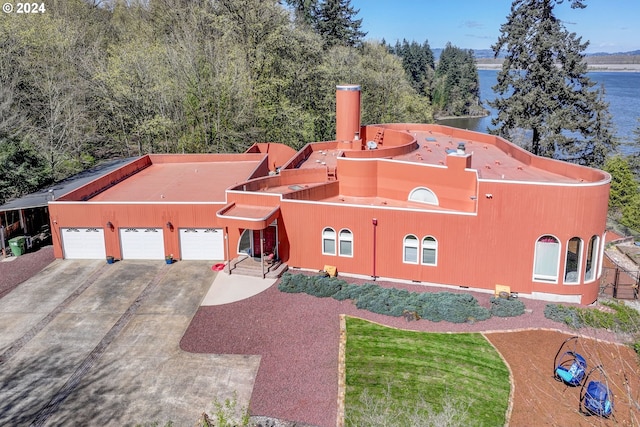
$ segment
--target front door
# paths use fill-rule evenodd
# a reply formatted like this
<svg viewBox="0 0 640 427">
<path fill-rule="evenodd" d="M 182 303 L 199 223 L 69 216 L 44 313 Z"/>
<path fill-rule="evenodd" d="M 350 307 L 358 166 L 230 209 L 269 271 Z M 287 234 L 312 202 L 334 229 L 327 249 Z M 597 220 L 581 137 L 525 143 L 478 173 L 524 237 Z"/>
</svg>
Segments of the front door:
<svg viewBox="0 0 640 427">
<path fill-rule="evenodd" d="M 262 235 L 264 239 L 263 247 L 265 254 L 269 254 L 273 253 L 277 255 L 277 229 L 275 225 L 270 225 L 265 230 L 253 230 L 253 238 L 252 240 L 253 248 L 252 252 L 256 258 L 261 256 L 261 252 L 260 235 L 262 231 Z"/>
</svg>

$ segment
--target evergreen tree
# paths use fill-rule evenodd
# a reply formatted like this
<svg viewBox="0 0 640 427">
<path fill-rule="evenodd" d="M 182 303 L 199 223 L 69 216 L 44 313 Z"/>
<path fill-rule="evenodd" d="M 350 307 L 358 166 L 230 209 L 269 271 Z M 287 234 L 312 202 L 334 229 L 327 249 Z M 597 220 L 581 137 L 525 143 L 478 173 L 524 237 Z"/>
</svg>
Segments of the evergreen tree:
<svg viewBox="0 0 640 427">
<path fill-rule="evenodd" d="M 430 97 L 431 89 L 435 65 L 433 52 L 430 47 L 427 40 L 421 45 L 414 41 L 410 43 L 404 38 L 402 45 L 398 41 L 394 47 L 388 46 L 387 49 L 392 53 L 398 56 L 402 59 L 403 67 L 407 76 L 413 88 L 421 95 Z"/>
<path fill-rule="evenodd" d="M 480 93 L 478 72 L 475 63 L 473 51 L 458 48 L 448 43 L 442 52 L 436 69 L 433 85 L 433 105 L 437 114 L 458 116 L 467 115 L 478 115 L 484 113 L 479 100 Z"/>
<path fill-rule="evenodd" d="M 614 138 L 597 139 L 605 133 L 607 104 L 603 101 L 599 92 L 593 89 L 595 84 L 586 76 L 587 68 L 583 53 L 589 44 L 575 34 L 567 31 L 562 23 L 554 14 L 554 8 L 564 0 L 515 0 L 506 23 L 501 26 L 499 39 L 492 47 L 495 58 L 504 51 L 505 57 L 502 68 L 497 77 L 497 83 L 493 88 L 498 96 L 491 104 L 499 113 L 492 123 L 497 134 L 509 138 L 512 132 L 519 129 L 531 131 L 531 143 L 525 145 L 533 154 L 592 165 L 601 165 L 604 158 L 603 154 L 612 151 L 616 143 Z M 574 9 L 586 7 L 583 0 L 572 0 L 570 6 Z"/>
<path fill-rule="evenodd" d="M 633 175 L 628 159 L 618 155 L 608 159 L 604 165 L 604 169 L 611 174 L 611 185 L 609 201 L 610 215 L 618 222 L 623 225 L 631 228 L 640 231 L 640 202 L 639 185 Z"/>
<path fill-rule="evenodd" d="M 295 14 L 296 21 L 301 22 L 307 25 L 311 26 L 315 25 L 316 16 L 315 13 L 317 6 L 318 0 L 285 0 L 285 3 L 292 7 Z"/>
<path fill-rule="evenodd" d="M 315 19 L 316 31 L 324 38 L 325 46 L 329 48 L 336 45 L 355 47 L 361 46 L 362 40 L 366 34 L 361 29 L 362 19 L 353 19 L 360 12 L 351 6 L 350 0 L 323 0 L 316 9 L 315 14 Z"/>
</svg>

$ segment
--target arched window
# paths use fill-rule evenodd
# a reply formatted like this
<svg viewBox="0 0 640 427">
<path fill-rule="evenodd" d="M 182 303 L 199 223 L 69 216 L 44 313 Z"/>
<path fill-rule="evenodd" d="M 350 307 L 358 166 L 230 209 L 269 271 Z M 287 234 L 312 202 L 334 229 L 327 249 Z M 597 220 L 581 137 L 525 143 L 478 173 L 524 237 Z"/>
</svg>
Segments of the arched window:
<svg viewBox="0 0 640 427">
<path fill-rule="evenodd" d="M 437 197 L 433 191 L 427 188 L 423 187 L 419 187 L 412 190 L 409 195 L 408 200 L 411 201 L 429 204 L 436 205 L 440 205 Z"/>
<path fill-rule="evenodd" d="M 592 281 L 596 278 L 596 269 L 598 264 L 597 259 L 598 261 L 599 237 L 595 235 L 590 239 L 587 251 L 587 256 L 585 266 L 585 282 Z"/>
<path fill-rule="evenodd" d="M 322 253 L 325 255 L 336 255 L 336 234 L 334 229 L 328 227 L 323 229 L 322 236 Z"/>
<path fill-rule="evenodd" d="M 579 283 L 580 279 L 580 275 L 582 258 L 582 240 L 578 237 L 574 237 L 568 240 L 565 263 L 565 270 L 564 283 Z"/>
<path fill-rule="evenodd" d="M 544 235 L 537 240 L 536 242 L 534 258 L 534 269 L 533 280 L 556 283 L 558 279 L 558 274 L 560 254 L 560 241 L 553 236 L 549 235 Z"/>
<path fill-rule="evenodd" d="M 409 263 L 418 264 L 418 250 L 419 242 L 417 237 L 413 235 L 408 235 L 404 238 L 403 245 L 403 263 Z"/>
<path fill-rule="evenodd" d="M 245 229 L 242 233 L 238 243 L 238 254 L 247 254 L 251 256 L 251 252 L 252 242 L 251 243 L 252 235 L 252 230 Z"/>
<path fill-rule="evenodd" d="M 437 265 L 437 241 L 434 237 L 430 236 L 425 236 L 422 241 L 422 264 L 429 265 Z"/>
<path fill-rule="evenodd" d="M 353 257 L 353 236 L 351 231 L 347 229 L 342 229 L 339 233 L 339 246 L 338 244 L 339 255 L 342 256 Z"/>
</svg>

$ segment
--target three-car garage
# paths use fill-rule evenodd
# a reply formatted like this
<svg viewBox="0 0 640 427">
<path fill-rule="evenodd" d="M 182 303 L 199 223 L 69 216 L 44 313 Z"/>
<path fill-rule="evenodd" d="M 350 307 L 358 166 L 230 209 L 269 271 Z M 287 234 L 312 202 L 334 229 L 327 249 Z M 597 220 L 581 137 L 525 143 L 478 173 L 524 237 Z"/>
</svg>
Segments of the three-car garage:
<svg viewBox="0 0 640 427">
<path fill-rule="evenodd" d="M 224 234 L 221 228 L 179 228 L 180 254 L 170 254 L 183 260 L 224 260 Z M 152 228 L 122 228 L 118 230 L 122 259 L 155 260 L 162 260 L 169 253 L 165 253 L 164 230 L 158 227 Z M 64 258 L 69 259 L 105 259 L 106 255 L 105 232 L 103 228 L 61 228 L 61 234 Z"/>
</svg>

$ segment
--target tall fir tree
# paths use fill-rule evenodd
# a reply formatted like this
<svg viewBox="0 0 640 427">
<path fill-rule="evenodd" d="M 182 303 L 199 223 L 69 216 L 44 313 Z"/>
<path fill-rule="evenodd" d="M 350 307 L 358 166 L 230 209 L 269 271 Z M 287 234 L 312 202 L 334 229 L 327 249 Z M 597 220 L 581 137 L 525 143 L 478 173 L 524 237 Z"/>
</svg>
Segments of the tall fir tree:
<svg viewBox="0 0 640 427">
<path fill-rule="evenodd" d="M 565 0 L 516 0 L 512 4 L 506 23 L 501 26 L 499 39 L 492 47 L 495 57 L 504 52 L 505 58 L 494 89 L 498 96 L 491 104 L 497 111 L 497 116 L 492 122 L 496 134 L 509 138 L 515 130 L 531 131 L 530 143 L 522 144 L 534 154 L 600 167 L 606 158 L 603 154 L 614 150 L 617 142 L 606 128 L 606 111 L 609 107 L 603 100 L 600 92 L 594 89 L 595 83 L 586 75 L 587 67 L 583 53 L 588 46 L 588 41 L 583 43 L 581 37 L 567 31 L 562 21 L 555 16 L 554 8 Z M 572 10 L 586 7 L 584 0 L 570 0 Z"/>
<path fill-rule="evenodd" d="M 352 47 L 357 47 L 361 46 L 363 38 L 366 36 L 366 32 L 361 31 L 362 19 L 354 19 L 360 11 L 353 8 L 349 0 L 323 0 L 318 5 L 315 12 L 315 21 L 316 30 L 323 38 L 327 48 L 337 45 Z"/>
<path fill-rule="evenodd" d="M 318 0 L 285 0 L 285 3 L 289 5 L 293 10 L 295 14 L 295 18 L 297 22 L 301 22 L 312 27 L 315 23 L 316 18 L 315 13 L 317 6 Z"/>
<path fill-rule="evenodd" d="M 435 72 L 435 77 L 433 83 L 433 94 L 432 98 L 434 109 L 439 116 L 483 115 L 484 111 L 480 104 L 479 97 L 480 93 L 478 72 L 475 63 L 473 51 L 459 48 L 448 42 L 440 57 Z"/>
<path fill-rule="evenodd" d="M 409 42 L 404 38 L 401 45 L 399 40 L 394 47 L 388 46 L 388 50 L 402 59 L 403 67 L 407 76 L 413 88 L 421 95 L 430 97 L 435 64 L 433 52 L 430 47 L 427 40 L 421 45 L 414 41 Z"/>
</svg>

